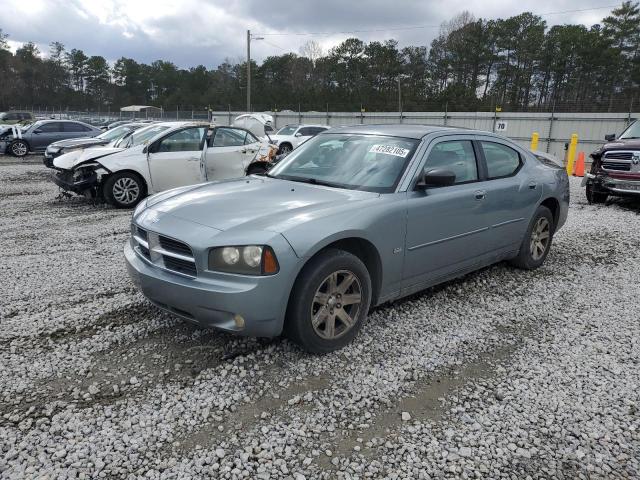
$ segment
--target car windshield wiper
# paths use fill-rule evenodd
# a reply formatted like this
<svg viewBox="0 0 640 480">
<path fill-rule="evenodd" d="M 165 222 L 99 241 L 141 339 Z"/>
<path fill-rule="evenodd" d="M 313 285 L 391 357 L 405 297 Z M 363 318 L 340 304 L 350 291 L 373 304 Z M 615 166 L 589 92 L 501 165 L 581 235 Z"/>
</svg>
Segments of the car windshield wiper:
<svg viewBox="0 0 640 480">
<path fill-rule="evenodd" d="M 315 185 L 326 186 L 336 188 L 340 188 L 344 189 L 345 187 L 341 185 L 317 179 L 313 177 L 301 177 L 293 176 L 284 175 L 276 177 L 272 176 L 270 178 L 277 178 L 297 182 L 302 183 L 306 183 Z"/>
</svg>

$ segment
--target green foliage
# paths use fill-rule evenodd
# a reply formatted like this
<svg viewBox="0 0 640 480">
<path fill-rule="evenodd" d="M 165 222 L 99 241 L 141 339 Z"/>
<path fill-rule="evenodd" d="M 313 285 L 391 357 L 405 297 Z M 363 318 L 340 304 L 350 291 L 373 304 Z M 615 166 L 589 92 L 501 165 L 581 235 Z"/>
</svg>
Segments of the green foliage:
<svg viewBox="0 0 640 480">
<path fill-rule="evenodd" d="M 504 110 L 626 111 L 640 102 L 640 5 L 627 0 L 602 21 L 602 25 L 557 25 L 549 28 L 541 17 L 528 12 L 509 18 L 492 20 L 477 19 L 465 11 L 444 24 L 429 48 L 422 46 L 399 47 L 395 40 L 365 42 L 351 37 L 324 54 L 318 42 L 310 41 L 301 47 L 299 54 L 291 53 L 268 57 L 259 65 L 251 62 L 253 110 L 358 110 L 362 107 L 369 111 L 397 110 L 400 84 L 403 110 L 444 110 L 455 111 L 493 109 L 499 105 Z M 14 53 L 10 52 L 6 34 L 0 29 L 0 71 L 3 87 L 0 91 L 0 108 L 34 105 L 77 108 L 106 109 L 131 104 L 151 104 L 172 110 L 179 106 L 184 109 L 242 109 L 246 98 L 246 64 L 226 60 L 215 69 L 209 70 L 202 65 L 183 70 L 170 62 L 158 60 L 148 65 L 126 57 L 119 58 L 111 67 L 102 56 L 88 56 L 80 49 L 67 50 L 60 42 L 51 42 L 48 56 L 44 58 L 34 43 L 26 43 Z"/>
</svg>

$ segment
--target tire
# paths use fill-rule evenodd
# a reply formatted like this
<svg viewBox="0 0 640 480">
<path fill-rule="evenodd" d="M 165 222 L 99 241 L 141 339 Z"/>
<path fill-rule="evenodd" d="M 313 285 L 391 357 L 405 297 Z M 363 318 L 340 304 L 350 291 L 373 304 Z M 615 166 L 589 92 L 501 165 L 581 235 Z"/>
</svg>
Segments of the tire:
<svg viewBox="0 0 640 480">
<path fill-rule="evenodd" d="M 371 300 L 371 280 L 367 268 L 359 258 L 345 251 L 336 249 L 327 249 L 311 259 L 303 269 L 294 286 L 288 305 L 284 331 L 287 337 L 309 352 L 323 354 L 339 349 L 352 341 L 362 326 L 367 316 Z M 348 294 L 352 303 L 346 305 L 342 303 Z M 317 322 L 314 327 L 314 316 Z M 354 300 L 359 299 L 359 303 Z"/>
<path fill-rule="evenodd" d="M 15 156 L 20 158 L 26 156 L 29 152 L 29 146 L 27 142 L 23 140 L 16 140 L 11 143 L 9 149 L 10 153 Z"/>
<path fill-rule="evenodd" d="M 112 175 L 106 180 L 103 186 L 103 196 L 107 202 L 117 208 L 133 208 L 141 200 L 146 196 L 146 186 L 142 178 L 137 174 L 133 172 L 120 172 Z"/>
<path fill-rule="evenodd" d="M 290 153 L 293 149 L 292 145 L 288 143 L 284 143 L 279 146 L 278 153 L 280 155 L 284 155 Z"/>
<path fill-rule="evenodd" d="M 608 193 L 597 192 L 592 184 L 587 184 L 585 191 L 586 197 L 589 204 L 600 204 L 605 203 L 608 197 Z"/>
<path fill-rule="evenodd" d="M 537 209 L 531 221 L 523 240 L 518 255 L 509 262 L 516 267 L 521 269 L 532 270 L 541 266 L 544 262 L 547 256 L 551 246 L 555 227 L 552 212 L 546 207 L 541 205 Z"/>
</svg>

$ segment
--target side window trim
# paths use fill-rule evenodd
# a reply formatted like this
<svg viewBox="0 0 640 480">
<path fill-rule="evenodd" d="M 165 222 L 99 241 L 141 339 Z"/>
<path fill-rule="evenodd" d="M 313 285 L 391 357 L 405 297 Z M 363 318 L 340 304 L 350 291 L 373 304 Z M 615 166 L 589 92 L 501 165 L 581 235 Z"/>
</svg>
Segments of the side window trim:
<svg viewBox="0 0 640 480">
<path fill-rule="evenodd" d="M 482 174 L 482 169 L 480 165 L 480 160 L 477 147 L 473 136 L 465 135 L 447 135 L 449 136 L 438 137 L 431 142 L 419 162 L 418 168 L 415 172 L 414 177 L 410 183 L 410 190 L 414 189 L 416 184 L 419 180 L 420 176 L 426 165 L 429 157 L 435 146 L 441 143 L 456 141 L 468 141 L 471 143 L 474 153 L 477 175 L 478 179 L 452 184 L 454 185 L 432 188 L 448 188 L 475 183 L 483 181 Z"/>
</svg>

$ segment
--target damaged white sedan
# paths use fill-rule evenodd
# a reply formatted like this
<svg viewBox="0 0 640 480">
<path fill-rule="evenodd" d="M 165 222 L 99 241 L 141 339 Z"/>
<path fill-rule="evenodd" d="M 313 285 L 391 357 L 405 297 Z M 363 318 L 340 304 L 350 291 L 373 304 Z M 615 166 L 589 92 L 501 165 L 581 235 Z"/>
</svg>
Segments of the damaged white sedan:
<svg viewBox="0 0 640 480">
<path fill-rule="evenodd" d="M 52 180 L 63 190 L 96 199 L 103 199 L 117 208 L 132 208 L 145 196 L 173 188 L 214 180 L 219 180 L 266 172 L 275 157 L 277 148 L 244 129 L 235 127 L 219 127 L 197 122 L 167 122 L 150 125 L 135 132 L 114 147 L 102 147 L 70 152 L 55 159 L 53 165 L 56 170 Z"/>
</svg>

